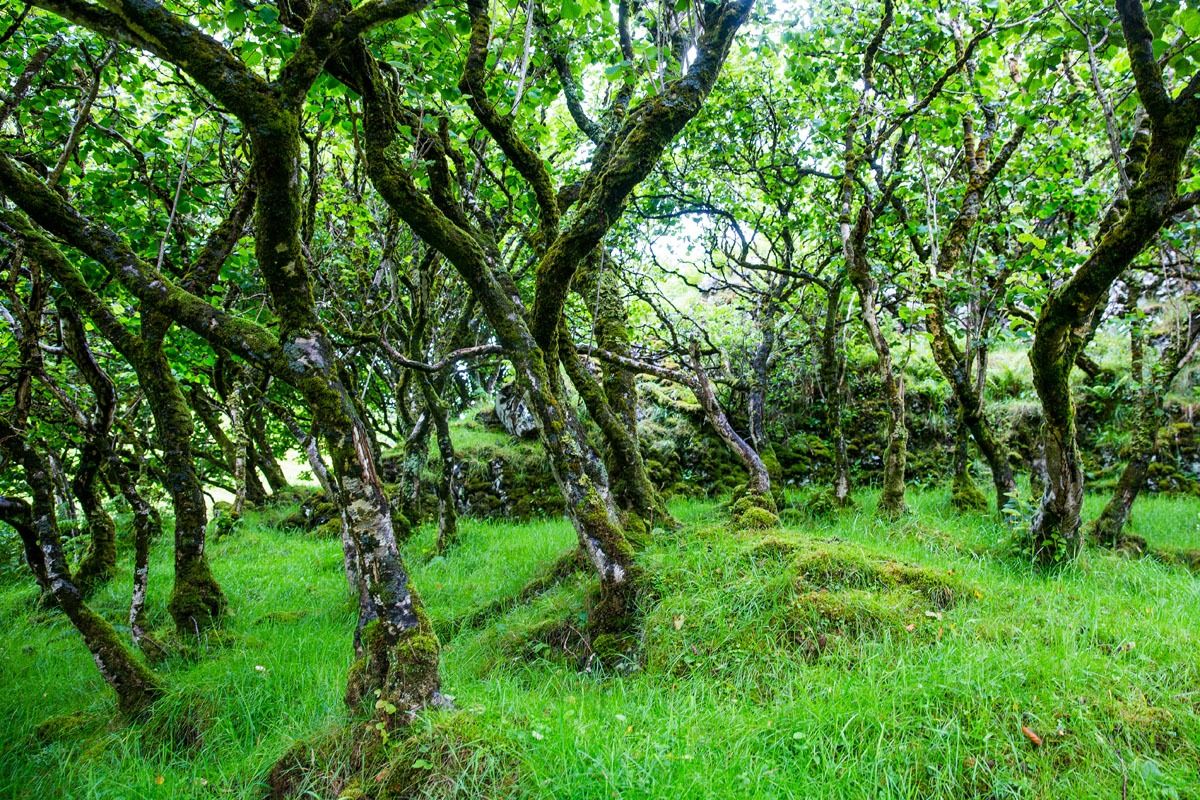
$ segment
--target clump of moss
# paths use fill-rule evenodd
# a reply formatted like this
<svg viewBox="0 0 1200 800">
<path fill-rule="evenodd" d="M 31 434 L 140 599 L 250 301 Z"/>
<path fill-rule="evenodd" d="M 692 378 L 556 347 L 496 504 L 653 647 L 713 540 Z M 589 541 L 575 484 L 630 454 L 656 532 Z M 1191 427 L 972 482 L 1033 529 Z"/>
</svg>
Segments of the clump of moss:
<svg viewBox="0 0 1200 800">
<path fill-rule="evenodd" d="M 342 522 L 341 518 L 336 516 L 310 530 L 310 537 L 317 539 L 340 539 L 342 534 Z"/>
<path fill-rule="evenodd" d="M 893 635 L 925 636 L 930 619 L 940 619 L 942 611 L 952 607 L 968 593 L 964 584 L 952 573 L 874 556 L 847 545 L 823 544 L 803 552 L 795 561 L 797 598 L 792 617 L 794 639 L 805 659 L 816 660 L 834 641 Z"/>
<path fill-rule="evenodd" d="M 51 716 L 40 723 L 35 727 L 33 734 L 34 740 L 42 745 L 67 742 L 80 739 L 98 728 L 101 724 L 101 719 L 96 714 L 81 710 L 73 712 Z"/>
<path fill-rule="evenodd" d="M 376 697 L 396 707 L 392 714 L 411 715 L 439 697 L 440 678 L 438 670 L 440 646 L 429 618 L 415 595 L 412 602 L 418 617 L 417 626 L 402 633 L 392 642 L 380 620 L 372 620 L 361 630 L 360 637 L 363 655 L 351 665 L 345 701 L 352 708 L 358 708 Z"/>
<path fill-rule="evenodd" d="M 156 664 L 172 659 L 192 661 L 207 657 L 212 651 L 233 646 L 241 643 L 239 638 L 229 631 L 218 628 L 212 628 L 200 631 L 199 635 L 181 633 L 177 628 L 155 630 L 148 638 L 150 646 L 142 648 L 150 662 Z"/>
<path fill-rule="evenodd" d="M 937 609 L 951 608 L 964 593 L 963 583 L 951 573 L 892 560 L 870 556 L 850 546 L 840 545 L 827 545 L 811 549 L 796 560 L 797 577 L 802 588 L 831 589 L 904 589 L 919 595 Z"/>
<path fill-rule="evenodd" d="M 1179 722 L 1169 709 L 1151 704 L 1142 692 L 1134 690 L 1131 695 L 1113 702 L 1111 710 L 1112 717 L 1118 722 L 1115 732 L 1136 749 L 1149 748 L 1160 754 L 1171 753 L 1187 748 L 1195 750 L 1197 745 L 1186 736 L 1181 734 Z"/>
<path fill-rule="evenodd" d="M 877 635 L 886 631 L 900 631 L 907 623 L 909 606 L 890 594 L 857 589 L 834 592 L 821 590 L 803 593 L 797 598 L 795 619 L 806 633 L 814 632 L 827 634 L 832 633 L 844 636 L 859 637 Z"/>
<path fill-rule="evenodd" d="M 1160 560 L 1166 563 L 1182 566 L 1193 572 L 1200 572 L 1200 549 L 1164 548 L 1155 548 L 1153 555 Z"/>
<path fill-rule="evenodd" d="M 462 712 L 423 716 L 414 722 L 393 727 L 376 722 L 362 723 L 333 729 L 293 745 L 277 761 L 266 778 L 271 800 L 307 797 L 336 797 L 340 800 L 396 800 L 452 794 L 480 797 L 508 796 L 517 784 L 518 772 L 515 762 L 487 745 L 488 738 L 473 717 Z"/>
<path fill-rule="evenodd" d="M 754 530 L 764 530 L 778 527 L 780 523 L 777 504 L 770 495 L 747 491 L 742 491 L 732 502 L 729 509 L 730 517 L 736 528 Z"/>
<path fill-rule="evenodd" d="M 959 511 L 986 511 L 989 506 L 988 499 L 975 483 L 969 473 L 964 472 L 954 476 L 952 487 L 950 503 L 953 508 Z"/>
<path fill-rule="evenodd" d="M 362 778 L 375 772 L 385 763 L 384 742 L 373 724 L 361 723 L 327 730 L 308 739 L 297 741 L 278 758 L 266 777 L 269 800 L 285 800 L 304 797 L 342 797 L 349 791 L 350 797 L 368 798 L 363 786 L 374 786 L 373 782 L 363 783 Z"/>
<path fill-rule="evenodd" d="M 752 541 L 746 548 L 746 552 L 751 561 L 758 563 L 779 563 L 790 562 L 801 549 L 801 545 L 798 541 L 776 535 L 770 535 Z"/>
<path fill-rule="evenodd" d="M 340 520 L 340 513 L 335 503 L 323 491 L 314 491 L 305 495 L 297 509 L 281 521 L 281 525 L 305 531 L 312 531 L 333 520 Z"/>
</svg>

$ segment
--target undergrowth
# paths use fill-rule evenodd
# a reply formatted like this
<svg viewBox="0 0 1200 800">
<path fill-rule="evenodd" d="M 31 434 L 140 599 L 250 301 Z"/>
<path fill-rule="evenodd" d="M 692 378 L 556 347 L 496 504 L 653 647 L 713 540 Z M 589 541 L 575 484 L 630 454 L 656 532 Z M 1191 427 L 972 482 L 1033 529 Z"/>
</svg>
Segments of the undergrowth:
<svg viewBox="0 0 1200 800">
<path fill-rule="evenodd" d="M 353 796 L 391 784 L 402 797 L 826 797 L 833 798 L 1200 797 L 1200 578 L 1180 566 L 1089 550 L 1078 563 L 1053 575 L 1037 572 L 1005 548 L 1006 528 L 988 512 L 955 512 L 947 490 L 911 493 L 912 515 L 886 525 L 873 517 L 874 498 L 863 492 L 853 510 L 810 515 L 799 501 L 783 504 L 779 529 L 733 531 L 715 502 L 676 502 L 680 530 L 657 533 L 640 557 L 654 584 L 635 654 L 606 667 L 589 658 L 585 636 L 587 573 L 562 568 L 548 581 L 546 572 L 575 546 L 573 532 L 560 520 L 505 525 L 464 519 L 461 545 L 428 561 L 433 532 L 426 529 L 406 546 L 410 565 L 443 641 L 443 686 L 457 710 L 427 713 L 409 730 L 379 735 L 386 765 L 371 775 L 359 775 L 346 751 L 315 749 L 297 796 Z M 157 665 L 171 689 L 144 723 L 123 724 L 76 634 L 58 614 L 38 607 L 30 580 L 7 581 L 0 592 L 0 796 L 19 798 L 261 798 L 273 764 L 301 743 L 325 741 L 349 722 L 341 702 L 355 610 L 342 576 L 339 543 L 276 527 L 280 514 L 251 514 L 233 534 L 211 544 L 212 567 L 231 601 L 226 631 Z M 1200 500 L 1149 497 L 1139 501 L 1131 529 L 1157 546 L 1180 548 L 1200 546 Z M 155 547 L 148 609 L 152 626 L 166 629 L 170 568 L 169 538 Z M 130 583 L 128 566 L 98 593 L 94 604 L 110 621 L 123 621 Z M 1088 514 L 1096 514 L 1103 497 L 1088 498 Z"/>
</svg>

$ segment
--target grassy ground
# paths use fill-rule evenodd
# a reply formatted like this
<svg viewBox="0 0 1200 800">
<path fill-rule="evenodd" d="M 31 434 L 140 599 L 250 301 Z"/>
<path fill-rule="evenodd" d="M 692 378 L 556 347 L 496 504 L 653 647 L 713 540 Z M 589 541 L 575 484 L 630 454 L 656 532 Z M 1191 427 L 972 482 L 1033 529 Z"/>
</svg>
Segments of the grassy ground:
<svg viewBox="0 0 1200 800">
<path fill-rule="evenodd" d="M 424 786 L 437 796 L 810 798 L 1200 797 L 1200 579 L 1180 568 L 1092 552 L 1062 574 L 1039 575 L 1004 550 L 1005 529 L 987 515 L 958 516 L 947 509 L 945 492 L 915 493 L 913 516 L 885 525 L 863 510 L 815 521 L 800 507 L 786 512 L 780 532 L 729 532 L 715 504 L 690 501 L 673 506 L 685 527 L 659 537 L 643 555 L 658 597 L 648 606 L 640 656 L 613 669 L 579 669 L 581 653 L 569 632 L 579 625 L 586 580 L 574 578 L 478 627 L 457 630 L 454 623 L 487 603 L 515 595 L 532 576 L 573 547 L 572 531 L 560 521 L 514 525 L 466 521 L 462 546 L 429 562 L 430 531 L 407 547 L 415 579 L 440 629 L 453 632 L 444 643 L 443 684 L 460 710 L 419 721 L 421 729 L 456 729 L 474 755 L 466 772 L 431 776 Z M 291 743 L 345 722 L 341 698 L 354 614 L 340 570 L 339 545 L 272 527 L 280 515 L 267 513 L 209 549 L 214 570 L 232 601 L 227 635 L 213 638 L 202 658 L 176 658 L 158 667 L 172 688 L 151 719 L 134 727 L 113 722 L 113 704 L 79 639 L 58 614 L 35 610 L 30 582 L 0 588 L 0 798 L 257 798 L 267 769 Z M 1200 548 L 1200 500 L 1149 498 L 1139 501 L 1133 529 L 1157 544 Z M 155 553 L 151 607 L 164 627 L 170 552 L 162 542 Z M 112 620 L 122 620 L 129 590 L 125 573 L 94 604 Z M 440 763 L 417 753 L 414 766 L 436 772 Z M 1036 747 L 1021 726 L 1044 741 Z"/>
</svg>

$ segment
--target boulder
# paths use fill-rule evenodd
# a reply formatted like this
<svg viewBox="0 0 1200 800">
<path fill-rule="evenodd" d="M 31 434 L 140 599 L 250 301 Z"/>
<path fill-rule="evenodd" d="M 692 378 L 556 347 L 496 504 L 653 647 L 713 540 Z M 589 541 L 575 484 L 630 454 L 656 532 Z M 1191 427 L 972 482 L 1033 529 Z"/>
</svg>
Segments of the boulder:
<svg viewBox="0 0 1200 800">
<path fill-rule="evenodd" d="M 495 402 L 495 413 L 503 429 L 514 437 L 525 439 L 532 439 L 537 437 L 539 431 L 535 418 L 528 408 L 516 383 L 510 382 L 500 387 Z"/>
</svg>

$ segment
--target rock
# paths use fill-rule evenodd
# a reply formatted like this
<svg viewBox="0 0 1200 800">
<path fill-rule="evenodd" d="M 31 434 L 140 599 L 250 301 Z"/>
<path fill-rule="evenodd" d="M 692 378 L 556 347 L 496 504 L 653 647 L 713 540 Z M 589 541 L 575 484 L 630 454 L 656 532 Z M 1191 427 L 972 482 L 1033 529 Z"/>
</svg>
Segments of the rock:
<svg viewBox="0 0 1200 800">
<path fill-rule="evenodd" d="M 539 431 L 536 421 L 526 405 L 518 387 L 514 381 L 501 386 L 498 391 L 495 403 L 495 409 L 496 415 L 502 427 L 511 435 L 518 438 L 529 439 L 536 438 Z"/>
</svg>

